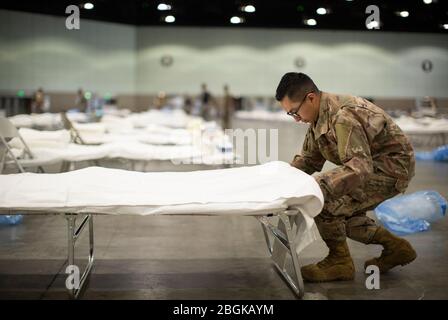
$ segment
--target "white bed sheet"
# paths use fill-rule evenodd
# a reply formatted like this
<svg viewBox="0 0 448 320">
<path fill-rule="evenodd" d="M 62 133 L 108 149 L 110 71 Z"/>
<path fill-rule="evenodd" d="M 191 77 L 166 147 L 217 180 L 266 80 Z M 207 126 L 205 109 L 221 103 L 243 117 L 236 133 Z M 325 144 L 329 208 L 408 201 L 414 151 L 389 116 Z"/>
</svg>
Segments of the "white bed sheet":
<svg viewBox="0 0 448 320">
<path fill-rule="evenodd" d="M 320 213 L 323 206 L 323 197 L 319 186 L 314 178 L 284 162 L 275 161 L 258 166 L 187 172 L 167 172 L 145 173 L 115 169 L 92 167 L 66 173 L 52 174 L 20 173 L 22 174 L 0 175 L 0 209 L 21 211 L 26 210 L 41 211 L 47 213 L 91 213 L 117 215 L 168 215 L 172 214 L 201 215 L 257 215 L 280 211 L 287 208 L 299 208 L 301 213 L 296 219 L 305 219 L 298 231 L 297 248 L 298 253 L 317 237 L 313 218 Z"/>
<path fill-rule="evenodd" d="M 90 133 L 80 132 L 81 137 L 86 144 L 99 144 L 115 142 L 126 142 L 130 141 L 146 143 L 147 144 L 162 145 L 166 144 L 181 145 L 188 145 L 192 144 L 192 135 L 187 132 L 183 135 L 172 133 L 165 134 L 155 133 L 148 132 L 144 130 L 133 129 L 126 132 L 116 133 Z"/>
<path fill-rule="evenodd" d="M 436 118 L 426 117 L 417 119 L 412 117 L 406 116 L 402 116 L 394 120 L 399 127 L 407 134 L 419 134 L 423 135 L 448 133 L 448 119 L 440 118 L 441 119 Z"/>
<path fill-rule="evenodd" d="M 188 115 L 182 110 L 153 110 L 155 109 L 144 112 L 131 114 L 127 118 L 133 123 L 134 127 L 139 128 L 143 128 L 150 124 L 153 124 L 171 127 L 184 128 L 192 121 L 199 120 L 200 118 Z"/>
<path fill-rule="evenodd" d="M 192 135 L 189 131 L 181 129 L 172 129 L 173 135 L 158 134 L 144 129 L 134 130 L 134 134 L 117 134 L 93 133 L 82 135 L 85 142 L 98 145 L 81 145 L 70 143 L 70 135 L 67 130 L 47 131 L 40 131 L 26 128 L 22 128 L 18 130 L 36 158 L 32 160 L 21 160 L 22 165 L 46 165 L 53 164 L 63 161 L 78 161 L 95 160 L 105 158 L 119 158 L 144 161 L 151 160 L 179 160 L 190 159 L 195 163 L 216 164 L 222 164 L 233 159 L 231 150 L 224 155 L 218 148 L 220 141 L 209 141 L 205 139 L 203 143 L 193 144 Z M 23 152 L 23 145 L 17 137 L 8 143 L 13 149 L 14 154 L 20 157 Z"/>
<path fill-rule="evenodd" d="M 30 128 L 37 127 L 50 130 L 59 129 L 63 127 L 60 114 L 58 113 L 43 113 L 41 114 L 21 114 L 13 116 L 8 118 L 13 124 L 16 128 Z M 88 121 L 87 115 L 83 113 L 76 113 L 68 112 L 67 117 L 73 122 L 83 122 Z"/>
<path fill-rule="evenodd" d="M 142 129 L 133 129 L 126 132 L 116 133 L 108 133 L 94 130 L 80 130 L 81 137 L 86 144 L 100 144 L 116 142 L 141 142 L 146 144 L 161 145 L 167 144 L 178 145 L 192 145 L 192 133 L 184 129 L 171 129 L 165 132 L 149 131 Z M 42 147 L 65 148 L 70 141 L 70 132 L 67 130 L 56 130 L 52 131 L 38 130 L 26 128 L 20 128 L 19 133 L 30 148 L 37 147 Z M 21 148 L 22 146 L 20 139 L 14 137 L 9 144 L 14 148 Z M 93 124 L 83 124 L 80 126 L 89 126 Z"/>
<path fill-rule="evenodd" d="M 182 146 L 176 146 L 152 145 L 136 142 L 129 141 L 125 142 L 121 142 L 107 143 L 99 145 L 80 145 L 72 143 L 68 144 L 63 148 L 43 147 L 30 147 L 35 159 L 29 160 L 21 160 L 22 165 L 45 165 L 57 163 L 63 161 L 69 161 L 73 162 L 102 159 L 112 159 L 117 158 L 146 161 L 153 160 L 179 160 L 193 158 L 204 157 L 209 154 L 205 151 L 190 145 Z"/>
<path fill-rule="evenodd" d="M 69 131 L 65 130 L 46 131 L 42 131 L 33 129 L 25 128 L 20 128 L 19 133 L 25 142 L 31 149 L 36 148 L 66 148 L 69 143 L 71 138 Z M 10 147 L 19 149 L 23 148 L 23 145 L 19 138 L 13 138 L 9 143 Z"/>
<path fill-rule="evenodd" d="M 257 110 L 250 111 L 246 111 L 242 110 L 243 111 L 239 111 L 235 112 L 235 117 L 239 119 L 251 120 L 274 121 L 287 121 L 291 122 L 292 118 L 285 113 L 286 112 L 279 111 Z"/>
</svg>

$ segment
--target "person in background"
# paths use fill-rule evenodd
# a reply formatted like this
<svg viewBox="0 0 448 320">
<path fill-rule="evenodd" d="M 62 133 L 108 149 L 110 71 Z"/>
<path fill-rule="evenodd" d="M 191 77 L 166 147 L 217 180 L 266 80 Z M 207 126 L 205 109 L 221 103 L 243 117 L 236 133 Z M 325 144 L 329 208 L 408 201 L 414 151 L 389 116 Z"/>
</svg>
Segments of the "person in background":
<svg viewBox="0 0 448 320">
<path fill-rule="evenodd" d="M 33 96 L 32 107 L 32 113 L 42 113 L 44 112 L 44 108 L 45 98 L 43 88 L 40 87 L 34 94 Z"/>
<path fill-rule="evenodd" d="M 160 91 L 154 101 L 154 103 L 155 109 L 160 110 L 167 104 L 167 96 L 165 92 L 161 91 L 161 93 Z"/>
<path fill-rule="evenodd" d="M 437 114 L 437 106 L 436 101 L 434 97 L 426 96 L 420 101 L 419 105 L 419 109 L 420 113 L 424 116 L 435 117 Z"/>
<path fill-rule="evenodd" d="M 184 104 L 183 108 L 186 114 L 190 115 L 192 112 L 193 106 L 193 102 L 191 96 L 187 94 L 185 94 L 184 97 Z"/>
<path fill-rule="evenodd" d="M 86 98 L 82 88 L 79 88 L 77 94 L 75 104 L 76 109 L 77 109 L 81 112 L 86 112 L 87 110 L 88 102 Z"/>
<path fill-rule="evenodd" d="M 200 99 L 201 109 L 201 117 L 203 117 L 206 121 L 210 120 L 211 114 L 212 102 L 213 98 L 209 91 L 207 90 L 207 86 L 204 82 L 201 86 L 201 93 L 199 99 Z"/>
<path fill-rule="evenodd" d="M 231 120 L 234 112 L 235 106 L 235 102 L 233 97 L 230 93 L 229 86 L 226 84 L 224 87 L 223 106 L 221 114 L 222 118 L 222 125 L 223 129 L 230 129 L 231 127 Z"/>
</svg>

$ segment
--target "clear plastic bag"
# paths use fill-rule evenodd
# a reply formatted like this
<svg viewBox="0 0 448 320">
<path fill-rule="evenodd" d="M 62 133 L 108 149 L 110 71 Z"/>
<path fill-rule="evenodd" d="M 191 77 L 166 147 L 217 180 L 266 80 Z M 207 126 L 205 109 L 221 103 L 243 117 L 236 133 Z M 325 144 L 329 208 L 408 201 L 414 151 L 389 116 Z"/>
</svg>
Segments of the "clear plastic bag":
<svg viewBox="0 0 448 320">
<path fill-rule="evenodd" d="M 447 205 L 447 200 L 437 192 L 433 190 L 425 190 L 416 192 L 411 194 L 394 197 L 383 202 L 375 208 L 374 212 L 381 223 L 390 231 L 398 235 L 404 235 L 429 230 L 430 224 L 440 219 L 445 216 Z"/>
<path fill-rule="evenodd" d="M 21 223 L 23 219 L 23 215 L 0 215 L 0 225 L 16 225 Z"/>
<path fill-rule="evenodd" d="M 416 151 L 415 156 L 417 160 L 430 161 L 436 161 L 447 162 L 448 160 L 448 145 L 444 145 L 444 146 L 439 147 L 430 152 L 417 152 Z"/>
</svg>

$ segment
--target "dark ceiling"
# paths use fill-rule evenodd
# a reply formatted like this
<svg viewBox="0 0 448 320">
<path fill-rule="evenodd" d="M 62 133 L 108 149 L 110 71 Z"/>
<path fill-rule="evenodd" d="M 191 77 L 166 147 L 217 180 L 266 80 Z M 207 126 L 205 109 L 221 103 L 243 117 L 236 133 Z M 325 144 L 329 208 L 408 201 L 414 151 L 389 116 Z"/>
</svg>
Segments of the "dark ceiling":
<svg viewBox="0 0 448 320">
<path fill-rule="evenodd" d="M 282 0 L 263 1 L 257 0 L 159 0 L 86 0 L 82 1 L 74 0 L 1 0 L 0 8 L 12 10 L 41 13 L 66 17 L 65 10 L 68 5 L 73 4 L 81 5 L 86 2 L 91 2 L 94 6 L 92 10 L 81 9 L 81 18 L 143 26 L 159 25 L 172 26 L 240 27 L 325 29 L 342 30 L 366 30 L 365 21 L 369 14 L 365 14 L 367 5 L 377 5 L 380 10 L 381 31 L 422 32 L 448 33 L 442 26 L 448 23 L 448 0 L 433 0 L 431 4 L 425 4 L 423 0 L 392 0 L 386 1 L 364 0 L 306 0 L 302 1 Z M 249 4 L 254 5 L 257 10 L 253 13 L 242 12 L 240 7 Z M 244 18 L 244 23 L 236 25 L 231 24 L 229 19 L 233 16 L 239 16 Z M 171 11 L 160 11 L 156 8 L 161 2 L 171 5 Z M 316 10 L 319 6 L 331 11 L 325 15 L 317 15 Z M 303 20 L 311 18 L 317 20 L 317 25 L 311 26 L 305 24 Z M 174 23 L 169 24 L 164 21 L 166 15 L 172 15 L 176 18 Z M 396 14 L 400 11 L 409 11 L 409 17 L 401 17 Z"/>
</svg>

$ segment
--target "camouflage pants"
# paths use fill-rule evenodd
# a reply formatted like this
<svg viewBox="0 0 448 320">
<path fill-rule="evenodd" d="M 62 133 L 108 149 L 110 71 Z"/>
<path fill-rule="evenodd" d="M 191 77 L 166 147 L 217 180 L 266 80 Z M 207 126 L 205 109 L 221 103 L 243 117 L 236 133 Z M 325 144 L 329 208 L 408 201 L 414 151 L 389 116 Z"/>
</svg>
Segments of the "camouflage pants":
<svg viewBox="0 0 448 320">
<path fill-rule="evenodd" d="M 396 195 L 405 190 L 407 186 L 407 182 L 403 183 L 401 180 L 397 185 L 397 179 L 383 175 L 377 174 L 372 174 L 362 187 L 356 189 L 348 194 L 336 199 L 325 199 L 323 210 L 315 219 L 319 231 L 324 241 L 330 240 L 343 241 L 348 237 L 352 239 L 366 244 L 370 243 L 378 227 L 374 220 L 366 216 L 366 211 L 374 209 L 381 202 Z M 319 176 L 315 178 L 319 180 Z"/>
</svg>

